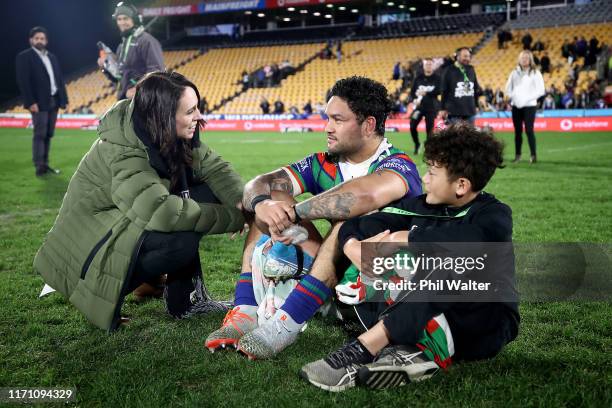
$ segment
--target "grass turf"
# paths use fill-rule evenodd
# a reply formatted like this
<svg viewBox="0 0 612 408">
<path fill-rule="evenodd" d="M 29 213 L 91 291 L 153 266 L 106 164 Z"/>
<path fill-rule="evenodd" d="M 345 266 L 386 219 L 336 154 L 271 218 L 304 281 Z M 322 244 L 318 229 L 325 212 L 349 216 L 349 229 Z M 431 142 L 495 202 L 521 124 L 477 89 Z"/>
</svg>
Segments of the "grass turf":
<svg viewBox="0 0 612 408">
<path fill-rule="evenodd" d="M 345 342 L 346 334 L 329 321 L 316 317 L 297 343 L 271 361 L 251 362 L 235 352 L 210 353 L 202 347 L 204 338 L 219 325 L 223 315 L 200 316 L 184 322 L 167 318 L 161 300 L 139 305 L 128 299 L 122 313 L 133 319 L 127 328 L 109 335 L 91 325 L 59 294 L 37 299 L 43 281 L 32 269 L 33 257 L 54 220 L 71 175 L 95 137 L 95 132 L 59 130 L 52 143 L 51 166 L 62 168 L 62 175 L 35 179 L 30 153 L 31 139 L 29 130 L 0 129 L 0 263 L 2 302 L 0 313 L 0 387 L 77 387 L 77 403 L 84 406 L 111 405 L 148 406 L 176 405 L 197 406 L 277 406 L 282 405 L 401 406 L 612 406 L 612 308 L 608 302 L 564 302 L 521 305 L 522 323 L 519 337 L 492 361 L 454 364 L 448 372 L 422 383 L 377 393 L 357 388 L 337 395 L 322 391 L 300 380 L 296 373 L 303 364 L 320 358 Z M 608 133 L 539 133 L 538 138 L 539 164 L 512 164 L 497 173 L 487 189 L 513 208 L 515 242 L 612 242 L 612 187 L 612 135 Z M 230 162 L 245 179 L 270 170 L 325 147 L 322 134 L 206 133 L 204 140 Z M 215 297 L 231 298 L 239 266 L 241 243 L 225 236 L 204 237 L 201 247 L 205 278 Z M 395 145 L 411 153 L 411 142 L 406 134 L 389 135 Z M 514 157 L 511 135 L 499 134 L 507 142 L 506 160 Z M 420 158 L 416 159 L 422 174 L 424 167 Z"/>
</svg>

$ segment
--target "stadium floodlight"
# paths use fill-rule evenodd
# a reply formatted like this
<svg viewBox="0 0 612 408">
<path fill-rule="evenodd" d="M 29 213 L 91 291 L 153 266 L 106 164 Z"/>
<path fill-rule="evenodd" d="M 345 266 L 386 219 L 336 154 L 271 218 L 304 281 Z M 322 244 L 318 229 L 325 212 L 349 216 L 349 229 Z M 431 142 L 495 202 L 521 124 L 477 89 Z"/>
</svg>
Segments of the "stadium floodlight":
<svg viewBox="0 0 612 408">
<path fill-rule="evenodd" d="M 339 10 L 343 11 L 347 9 L 346 8 L 345 6 L 341 6 L 340 5 Z"/>
<path fill-rule="evenodd" d="M 390 2 L 387 3 L 388 6 L 394 6 L 395 4 L 395 3 L 390 1 Z"/>
<path fill-rule="evenodd" d="M 243 13 L 246 15 L 251 15 L 252 13 L 252 11 L 250 10 L 248 10 Z"/>
<path fill-rule="evenodd" d="M 332 15 L 330 14 L 326 14 L 324 17 L 328 19 L 331 19 L 332 17 Z"/>
<path fill-rule="evenodd" d="M 286 9 L 291 12 L 295 11 L 295 8 L 294 7 L 290 7 Z"/>
<path fill-rule="evenodd" d="M 405 7 L 405 5 L 401 4 L 398 6 L 400 9 L 404 9 Z"/>
<path fill-rule="evenodd" d="M 332 4 L 327 4 L 327 8 L 332 8 L 335 6 Z"/>
<path fill-rule="evenodd" d="M 303 14 L 307 14 L 308 12 L 308 10 L 303 9 L 299 11 L 301 12 L 299 13 Z"/>
<path fill-rule="evenodd" d="M 454 7 L 459 7 L 459 3 L 452 3 L 451 6 Z"/>
<path fill-rule="evenodd" d="M 443 0 L 441 3 L 444 5 L 447 5 L 451 2 L 447 0 Z"/>
<path fill-rule="evenodd" d="M 263 13 L 258 13 L 257 16 L 260 17 L 265 17 L 265 14 Z"/>
<path fill-rule="evenodd" d="M 359 13 L 359 10 L 357 9 L 352 9 L 351 12 L 354 13 Z"/>
<path fill-rule="evenodd" d="M 431 2 L 435 2 L 434 3 L 438 1 L 439 0 L 431 0 Z"/>
<path fill-rule="evenodd" d="M 286 22 L 290 22 L 291 20 L 291 18 L 287 17 L 283 18 L 283 21 Z"/>
<path fill-rule="evenodd" d="M 319 16 L 322 14 L 319 12 L 314 12 L 313 15 L 318 17 Z"/>
<path fill-rule="evenodd" d="M 416 7 L 410 7 L 409 10 L 412 11 L 416 11 Z"/>
</svg>

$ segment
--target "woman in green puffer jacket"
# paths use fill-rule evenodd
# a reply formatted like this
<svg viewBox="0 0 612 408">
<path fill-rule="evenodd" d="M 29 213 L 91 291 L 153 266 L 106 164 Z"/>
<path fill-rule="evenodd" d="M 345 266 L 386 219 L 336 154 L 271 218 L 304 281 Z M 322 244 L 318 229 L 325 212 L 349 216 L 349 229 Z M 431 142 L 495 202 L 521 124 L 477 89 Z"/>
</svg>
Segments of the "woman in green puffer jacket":
<svg viewBox="0 0 612 408">
<path fill-rule="evenodd" d="M 223 309 L 224 305 L 210 300 L 202 284 L 198 250 L 200 238 L 206 234 L 217 234 L 241 230 L 245 220 L 238 207 L 244 187 L 240 177 L 229 164 L 199 140 L 199 130 L 205 123 L 198 109 L 200 97 L 196 86 L 178 73 L 155 72 L 147 75 L 137 84 L 134 99 L 117 102 L 102 118 L 98 130 L 98 138 L 81 161 L 70 182 L 56 221 L 35 258 L 34 265 L 46 283 L 67 297 L 94 325 L 107 330 L 117 329 L 121 321 L 120 312 L 125 296 L 144 282 L 156 282 L 162 274 L 168 275 L 164 296 L 168 313 L 178 318 L 201 312 Z"/>
</svg>

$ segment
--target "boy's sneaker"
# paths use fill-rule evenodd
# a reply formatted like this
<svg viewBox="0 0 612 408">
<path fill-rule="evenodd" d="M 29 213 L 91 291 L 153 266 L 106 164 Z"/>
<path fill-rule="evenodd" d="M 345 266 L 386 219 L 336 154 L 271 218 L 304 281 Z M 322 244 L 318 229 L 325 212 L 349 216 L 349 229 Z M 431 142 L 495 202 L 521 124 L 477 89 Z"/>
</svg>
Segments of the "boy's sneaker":
<svg viewBox="0 0 612 408">
<path fill-rule="evenodd" d="M 305 325 L 305 323 L 299 324 L 294 321 L 284 310 L 278 309 L 273 317 L 264 324 L 243 336 L 238 342 L 237 349 L 246 355 L 252 360 L 257 359 L 267 359 L 272 357 L 296 341 L 298 335 Z"/>
<path fill-rule="evenodd" d="M 210 334 L 205 342 L 205 347 L 212 352 L 219 348 L 224 348 L 227 346 L 232 346 L 236 347 L 239 339 L 247 333 L 255 329 L 258 325 L 257 310 L 257 306 L 242 305 L 244 306 L 236 306 L 227 313 L 220 328 Z"/>
<path fill-rule="evenodd" d="M 436 374 L 439 370 L 438 365 L 427 357 L 421 350 L 416 347 L 400 345 L 398 346 L 389 346 L 382 350 L 380 354 L 375 361 L 360 368 L 358 372 L 359 384 L 374 389 L 381 389 L 401 386 L 413 382 L 421 381 L 429 378 Z"/>
<path fill-rule="evenodd" d="M 346 344 L 323 359 L 305 365 L 300 371 L 300 376 L 314 385 L 325 390 L 336 392 L 343 391 L 356 385 L 356 379 L 359 368 L 368 363 L 372 362 L 374 358 L 370 353 L 357 339 Z"/>
</svg>

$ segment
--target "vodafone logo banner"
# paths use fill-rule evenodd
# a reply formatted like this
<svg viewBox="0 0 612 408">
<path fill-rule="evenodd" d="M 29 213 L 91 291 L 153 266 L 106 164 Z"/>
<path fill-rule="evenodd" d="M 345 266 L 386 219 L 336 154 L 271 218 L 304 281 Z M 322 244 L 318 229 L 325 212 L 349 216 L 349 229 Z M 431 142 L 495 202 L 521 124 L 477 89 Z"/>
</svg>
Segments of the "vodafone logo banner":
<svg viewBox="0 0 612 408">
<path fill-rule="evenodd" d="M 218 120 L 213 119 L 208 121 L 206 131 L 238 131 L 283 132 L 324 132 L 326 121 L 320 119 L 312 120 Z M 537 118 L 534 127 L 536 131 L 586 132 L 595 131 L 603 131 L 612 132 L 612 116 L 603 116 L 599 117 L 575 118 Z M 97 127 L 99 121 L 95 118 L 80 118 L 76 117 L 64 118 L 59 117 L 57 121 L 56 127 L 66 129 L 91 129 Z M 511 118 L 479 119 L 475 120 L 477 126 L 489 126 L 495 131 L 510 132 L 514 130 Z M 0 128 L 31 128 L 32 124 L 29 115 L 9 116 L 0 117 Z M 387 129 L 403 132 L 409 132 L 409 120 L 389 119 L 386 123 Z M 419 131 L 425 131 L 425 124 L 422 120 L 418 127 Z M 437 126 L 440 121 L 437 120 L 435 124 Z"/>
<path fill-rule="evenodd" d="M 534 131 L 540 131 L 586 132 L 589 131 L 612 131 L 612 116 L 603 116 L 601 117 L 571 118 L 537 118 L 534 124 Z M 497 131 L 513 131 L 514 129 L 511 119 L 476 119 L 476 125 L 481 126 L 488 126 Z"/>
<path fill-rule="evenodd" d="M 307 6 L 324 4 L 329 3 L 343 3 L 348 1 L 346 0 L 265 0 L 265 8 L 283 8 L 293 6 Z"/>
</svg>

